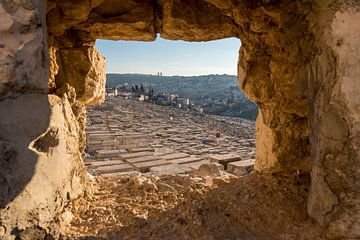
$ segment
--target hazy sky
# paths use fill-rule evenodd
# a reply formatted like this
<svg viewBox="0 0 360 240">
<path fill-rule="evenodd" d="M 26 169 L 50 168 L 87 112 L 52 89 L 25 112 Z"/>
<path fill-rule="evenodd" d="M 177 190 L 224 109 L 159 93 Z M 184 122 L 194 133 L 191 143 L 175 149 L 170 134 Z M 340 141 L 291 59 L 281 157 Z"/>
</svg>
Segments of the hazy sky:
<svg viewBox="0 0 360 240">
<path fill-rule="evenodd" d="M 165 40 L 158 37 L 155 42 L 116 41 L 97 40 L 96 47 L 106 58 L 107 69 L 107 73 L 136 73 L 155 74 L 158 72 L 163 72 L 163 75 L 181 75 L 186 76 L 195 75 L 218 74 L 237 74 L 237 69 L 238 51 L 240 47 L 240 40 L 235 38 L 205 42 L 190 42 Z"/>
</svg>

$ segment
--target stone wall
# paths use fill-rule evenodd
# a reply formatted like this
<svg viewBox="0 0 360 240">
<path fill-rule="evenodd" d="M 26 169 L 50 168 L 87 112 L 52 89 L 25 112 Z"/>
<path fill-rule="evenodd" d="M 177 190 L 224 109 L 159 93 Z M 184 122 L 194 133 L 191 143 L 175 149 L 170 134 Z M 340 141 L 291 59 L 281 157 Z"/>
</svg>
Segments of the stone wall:
<svg viewBox="0 0 360 240">
<path fill-rule="evenodd" d="M 311 175 L 311 187 L 308 205 L 308 214 L 327 229 L 329 238 L 360 236 L 359 181 L 359 150 L 360 90 L 356 81 L 359 77 L 359 5 L 356 0 L 350 0 L 345 3 L 334 0 L 300 1 L 200 0 L 196 1 L 164 0 L 83 0 L 79 1 L 61 0 L 49 0 L 45 11 L 43 1 L 31 0 L 18 3 L 14 1 L 0 1 L 0 112 L 8 114 L 0 119 L 0 166 L 4 169 L 0 173 L 1 188 L 0 234 L 8 234 L 16 226 L 19 230 L 32 226 L 48 227 L 52 218 L 68 200 L 80 194 L 86 177 L 81 161 L 80 152 L 84 148 L 85 104 L 97 104 L 104 100 L 105 63 L 103 57 L 94 49 L 95 39 L 154 41 L 157 33 L 168 39 L 195 41 L 204 41 L 232 37 L 240 37 L 242 44 L 239 54 L 238 75 L 239 84 L 246 94 L 259 105 L 260 113 L 257 122 L 257 155 L 256 170 L 263 174 L 271 174 L 281 177 L 292 177 L 303 183 L 308 183 Z M 29 202 L 28 207 L 21 206 L 22 202 Z"/>
<path fill-rule="evenodd" d="M 1 171 L 0 175 L 1 183 L 1 198 L 0 223 L 8 235 L 15 227 L 20 231 L 26 228 L 36 226 L 46 229 L 51 223 L 54 217 L 61 212 L 62 208 L 68 201 L 77 197 L 82 193 L 85 180 L 84 171 L 79 150 L 79 133 L 78 125 L 67 98 L 60 98 L 54 95 L 25 93 L 16 98 L 8 98 L 0 102 L 0 113 L 7 113 L 0 118 L 1 146 Z"/>
<path fill-rule="evenodd" d="M 308 21 L 306 21 L 306 15 L 311 7 L 311 3 L 299 3 L 295 1 L 270 2 L 261 5 L 246 3 L 240 4 L 239 8 L 243 10 L 236 19 L 241 28 L 241 36 L 242 45 L 239 55 L 239 63 L 238 78 L 240 86 L 249 97 L 258 104 L 260 113 L 257 120 L 256 161 L 255 169 L 260 172 L 290 176 L 307 176 L 311 169 L 308 123 L 308 89 L 306 69 L 314 53 L 313 47 L 314 42 L 312 34 L 308 31 Z"/>
<path fill-rule="evenodd" d="M 0 80 L 0 99 L 19 94 L 21 91 L 47 93 L 47 78 L 49 70 L 48 67 L 47 44 L 45 38 L 45 25 L 44 6 L 41 6 L 40 1 L 27 1 L 23 3 L 19 3 L 12 1 L 1 1 L 0 8 L 1 23 L 0 30 Z"/>
<path fill-rule="evenodd" d="M 360 235 L 360 122 L 360 42 L 360 2 L 356 1 L 339 2 L 331 3 L 319 0 L 314 6 L 314 11 L 308 18 L 313 23 L 311 27 L 316 39 L 317 54 L 309 70 L 310 119 L 313 167 L 311 177 L 312 181 L 308 205 L 308 213 L 324 227 L 328 227 L 327 236 L 331 238 L 341 239 L 345 238 L 357 239 Z"/>
<path fill-rule="evenodd" d="M 80 128 L 70 103 L 71 97 L 64 93 L 61 97 L 49 93 L 49 62 L 45 23 L 45 2 L 34 0 L 32 1 L 0 1 L 0 147 L 0 239 L 6 239 L 12 232 L 15 236 L 25 229 L 36 227 L 40 229 L 47 229 L 66 203 L 82 194 L 86 176 L 80 154 L 79 138 Z"/>
</svg>

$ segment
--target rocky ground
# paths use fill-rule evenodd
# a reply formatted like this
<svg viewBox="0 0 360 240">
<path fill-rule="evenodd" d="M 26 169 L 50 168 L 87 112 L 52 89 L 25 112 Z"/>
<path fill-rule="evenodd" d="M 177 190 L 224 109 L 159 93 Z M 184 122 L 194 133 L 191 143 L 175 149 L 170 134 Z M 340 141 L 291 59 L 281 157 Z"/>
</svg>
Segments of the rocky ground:
<svg viewBox="0 0 360 240">
<path fill-rule="evenodd" d="M 119 177 L 113 178 L 95 177 L 85 196 L 72 202 L 61 217 L 61 239 L 186 239 L 322 239 L 320 230 L 306 217 L 307 183 L 297 179 L 276 179 L 255 174 L 250 174 L 243 177 L 231 177 L 227 176 L 213 177 L 194 177 L 175 175 L 162 176 L 144 175 L 133 177 Z"/>
</svg>

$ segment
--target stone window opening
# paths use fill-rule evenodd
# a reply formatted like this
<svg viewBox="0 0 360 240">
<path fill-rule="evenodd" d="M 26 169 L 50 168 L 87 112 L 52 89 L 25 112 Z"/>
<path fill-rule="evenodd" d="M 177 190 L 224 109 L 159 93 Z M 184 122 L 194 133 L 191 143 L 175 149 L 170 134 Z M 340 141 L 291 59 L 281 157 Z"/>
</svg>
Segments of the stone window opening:
<svg viewBox="0 0 360 240">
<path fill-rule="evenodd" d="M 162 71 L 152 75 L 138 73 L 121 75 L 117 74 L 107 74 L 106 91 L 106 101 L 99 106 L 87 107 L 87 146 L 85 150 L 84 159 L 88 170 L 91 174 L 104 176 L 118 176 L 135 175 L 139 173 L 166 174 L 195 174 L 207 175 L 206 171 L 199 171 L 200 167 L 206 170 L 206 165 L 211 163 L 217 166 L 217 175 L 229 173 L 234 177 L 250 173 L 255 162 L 255 123 L 251 120 L 255 120 L 257 112 L 256 106 L 246 98 L 239 88 L 236 78 L 232 75 L 224 75 L 225 71 L 230 71 L 230 67 L 216 59 L 212 61 L 207 60 L 206 69 L 195 77 L 182 77 L 181 73 L 187 74 L 195 72 L 197 67 L 205 68 L 200 64 L 196 66 L 183 63 L 181 67 L 172 67 L 188 57 L 196 57 L 203 61 L 207 57 L 197 57 L 198 53 L 211 56 L 206 51 L 220 51 L 233 61 L 233 72 L 237 63 L 237 54 L 240 42 L 233 39 L 222 41 L 194 44 L 183 42 L 177 43 L 160 39 L 157 43 L 121 42 L 100 42 L 97 48 L 101 48 L 105 43 L 103 48 L 106 60 L 106 66 L 115 69 L 113 61 L 123 65 L 128 65 L 132 71 L 139 71 L 139 66 L 134 70 L 132 66 L 137 59 L 136 64 L 144 64 L 145 59 L 157 57 L 148 52 L 150 47 L 162 52 L 164 48 L 173 52 L 171 56 L 166 62 L 160 60 L 156 65 L 161 70 L 178 72 L 175 76 L 164 76 Z M 136 56 L 127 55 L 129 58 L 111 55 L 115 51 L 121 52 L 130 50 L 124 49 L 123 45 L 128 46 L 136 52 Z M 155 71 L 156 67 L 150 63 L 146 68 Z M 216 115 L 205 115 L 203 108 L 208 113 L 214 110 Z M 227 112 L 232 111 L 232 116 L 220 116 Z M 229 55 L 230 47 L 235 52 L 234 56 Z M 117 67 L 125 72 L 132 72 L 123 67 Z M 224 108 L 223 113 L 216 113 L 220 107 Z M 160 56 L 167 58 L 165 52 Z M 111 53 L 107 50 L 111 46 Z M 250 117 L 250 121 L 244 117 Z"/>
</svg>

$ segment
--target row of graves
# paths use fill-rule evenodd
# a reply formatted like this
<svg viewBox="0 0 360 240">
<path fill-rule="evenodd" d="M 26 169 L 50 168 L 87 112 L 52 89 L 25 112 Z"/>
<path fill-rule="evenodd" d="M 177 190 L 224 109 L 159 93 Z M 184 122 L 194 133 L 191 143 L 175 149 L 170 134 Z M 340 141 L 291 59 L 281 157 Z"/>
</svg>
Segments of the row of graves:
<svg viewBox="0 0 360 240">
<path fill-rule="evenodd" d="M 123 107 L 118 104 L 119 100 L 115 103 L 108 100 L 105 104 L 99 107 L 88 109 L 88 118 L 86 131 L 87 137 L 87 145 L 84 161 L 89 173 L 95 176 L 101 175 L 106 176 L 135 175 L 140 173 L 169 174 L 196 174 L 203 165 L 214 165 L 224 173 L 240 176 L 252 171 L 254 163 L 255 147 L 254 139 L 244 139 L 226 136 L 216 136 L 210 137 L 204 134 L 204 127 L 181 116 L 184 121 L 175 121 L 167 118 L 165 114 L 155 114 L 154 106 L 146 107 L 145 103 L 135 102 L 131 104 L 141 104 L 129 110 L 129 102 Z M 171 116 L 175 116 L 172 111 Z"/>
</svg>

